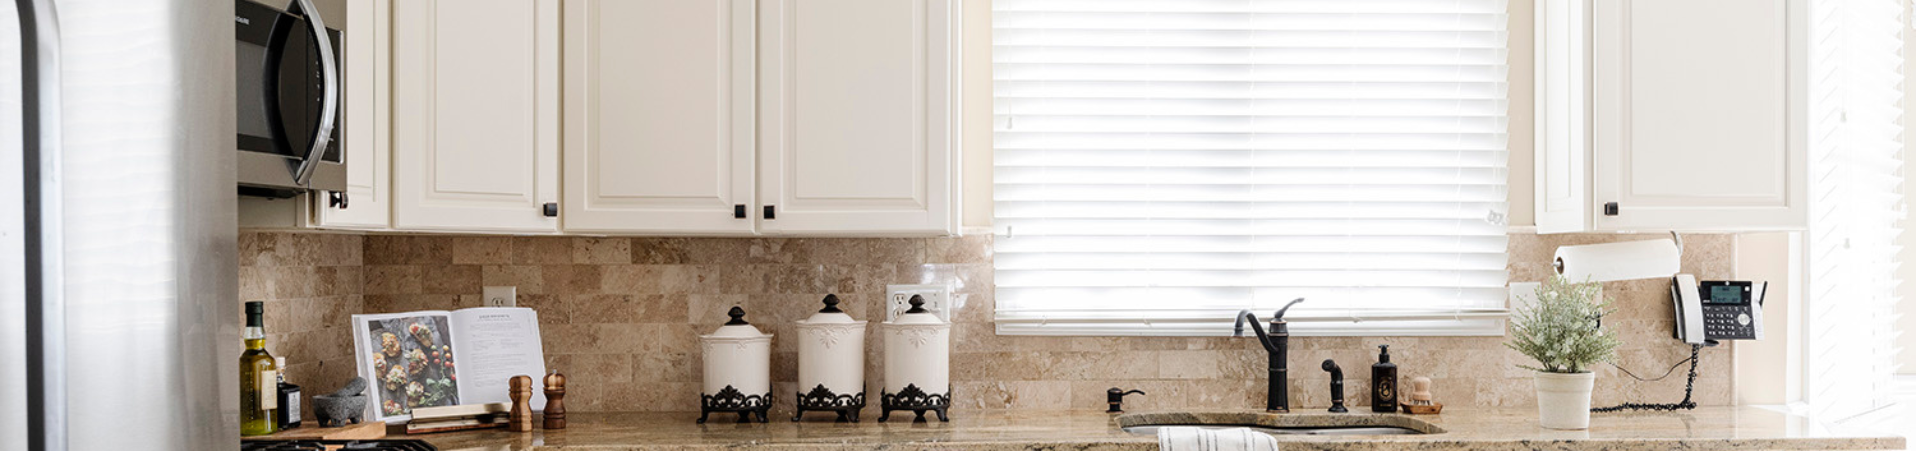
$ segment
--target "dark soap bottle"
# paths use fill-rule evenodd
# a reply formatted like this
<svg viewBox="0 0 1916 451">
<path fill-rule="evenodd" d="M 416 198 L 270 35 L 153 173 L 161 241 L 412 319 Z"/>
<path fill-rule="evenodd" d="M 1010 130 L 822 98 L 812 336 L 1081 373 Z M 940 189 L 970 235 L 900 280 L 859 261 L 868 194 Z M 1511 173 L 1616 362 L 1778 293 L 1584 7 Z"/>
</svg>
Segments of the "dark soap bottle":
<svg viewBox="0 0 1916 451">
<path fill-rule="evenodd" d="M 286 368 L 283 357 L 276 357 L 276 362 L 281 371 L 277 373 L 278 402 L 282 412 L 279 418 L 279 430 L 284 431 L 299 427 L 301 422 L 301 387 L 297 385 L 286 382 L 284 368 Z"/>
<path fill-rule="evenodd" d="M 1397 365 L 1391 363 L 1387 345 L 1378 345 L 1381 350 L 1378 363 L 1372 365 L 1372 393 L 1373 411 L 1387 413 L 1396 411 L 1398 406 Z"/>
</svg>

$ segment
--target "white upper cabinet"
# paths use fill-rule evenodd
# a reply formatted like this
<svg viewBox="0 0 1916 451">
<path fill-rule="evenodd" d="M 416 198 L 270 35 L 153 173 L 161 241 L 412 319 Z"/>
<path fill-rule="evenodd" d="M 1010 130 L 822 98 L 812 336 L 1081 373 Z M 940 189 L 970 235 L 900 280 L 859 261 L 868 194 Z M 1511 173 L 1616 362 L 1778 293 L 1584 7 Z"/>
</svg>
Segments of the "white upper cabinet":
<svg viewBox="0 0 1916 451">
<path fill-rule="evenodd" d="M 564 229 L 570 233 L 753 234 L 754 140 L 754 0 L 567 0 L 564 4 L 565 62 Z"/>
<path fill-rule="evenodd" d="M 396 3 L 394 13 L 393 139 L 394 145 L 394 227 L 405 230 L 547 233 L 557 231 L 558 219 L 544 213 L 557 209 L 559 161 L 559 4 L 547 0 L 409 0 Z"/>
<path fill-rule="evenodd" d="M 852 0 L 828 1 L 768 0 L 760 2 L 758 43 L 758 207 L 753 211 L 762 232 L 776 234 L 826 234 L 907 235 L 948 234 L 956 231 L 958 128 L 959 10 L 952 0 Z"/>
<path fill-rule="evenodd" d="M 345 4 L 345 40 L 344 59 L 345 122 L 342 147 L 347 155 L 347 189 L 342 192 L 320 192 L 313 195 L 314 225 L 322 228 L 387 230 L 391 225 L 391 135 L 390 82 L 391 2 L 387 0 L 367 0 Z"/>
<path fill-rule="evenodd" d="M 1742 231 L 1802 229 L 1807 223 L 1805 82 L 1806 0 L 1541 0 L 1537 7 L 1537 226 L 1544 233 L 1596 231 Z"/>
</svg>

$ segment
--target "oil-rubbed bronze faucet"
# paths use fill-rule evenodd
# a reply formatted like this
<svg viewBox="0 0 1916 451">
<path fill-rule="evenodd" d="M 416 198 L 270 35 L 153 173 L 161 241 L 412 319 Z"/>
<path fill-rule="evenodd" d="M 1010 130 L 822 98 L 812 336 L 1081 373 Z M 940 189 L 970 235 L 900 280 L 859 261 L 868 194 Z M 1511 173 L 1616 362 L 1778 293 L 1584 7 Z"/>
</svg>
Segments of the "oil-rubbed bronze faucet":
<svg viewBox="0 0 1916 451">
<path fill-rule="evenodd" d="M 1288 413 L 1288 392 L 1287 361 L 1288 331 L 1287 322 L 1283 320 L 1285 312 L 1296 303 L 1303 302 L 1304 298 L 1298 298 L 1286 304 L 1275 312 L 1271 320 L 1269 334 L 1263 327 L 1259 326 L 1257 317 L 1249 310 L 1241 310 L 1235 318 L 1234 335 L 1241 338 L 1247 318 L 1269 356 L 1269 378 L 1267 390 L 1267 412 Z"/>
</svg>

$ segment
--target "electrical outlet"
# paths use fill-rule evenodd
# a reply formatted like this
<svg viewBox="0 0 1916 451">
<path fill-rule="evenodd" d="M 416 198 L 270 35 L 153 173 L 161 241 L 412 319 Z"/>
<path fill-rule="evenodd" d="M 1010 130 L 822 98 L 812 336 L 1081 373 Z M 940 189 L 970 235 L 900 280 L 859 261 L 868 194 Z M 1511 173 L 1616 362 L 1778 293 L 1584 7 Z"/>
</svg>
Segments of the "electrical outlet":
<svg viewBox="0 0 1916 451">
<path fill-rule="evenodd" d="M 516 307 L 516 286 L 485 286 L 483 289 L 484 307 Z"/>
<path fill-rule="evenodd" d="M 886 321 L 893 321 L 897 316 L 910 309 L 909 300 L 913 295 L 921 295 L 925 302 L 924 307 L 937 315 L 946 322 L 950 322 L 950 312 L 951 288 L 946 285 L 887 285 L 888 294 L 886 306 Z"/>
</svg>

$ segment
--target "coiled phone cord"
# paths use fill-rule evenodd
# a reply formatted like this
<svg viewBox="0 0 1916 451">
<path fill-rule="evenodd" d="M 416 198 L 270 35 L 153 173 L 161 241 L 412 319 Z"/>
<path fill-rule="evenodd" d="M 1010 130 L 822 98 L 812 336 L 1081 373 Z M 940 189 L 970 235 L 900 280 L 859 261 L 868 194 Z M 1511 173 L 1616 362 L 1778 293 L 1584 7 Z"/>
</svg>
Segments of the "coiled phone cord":
<svg viewBox="0 0 1916 451">
<path fill-rule="evenodd" d="M 1601 413 L 1628 410 L 1670 411 L 1695 409 L 1697 405 L 1692 399 L 1694 384 L 1697 374 L 1700 349 L 1704 346 L 1699 344 L 1692 344 L 1692 355 L 1688 358 L 1689 368 L 1685 388 L 1685 393 L 1681 402 L 1672 404 L 1625 403 L 1616 406 L 1592 408 L 1591 412 Z M 1666 375 L 1653 379 L 1643 379 L 1618 366 L 1617 368 L 1635 379 L 1642 381 L 1657 381 L 1669 376 L 1670 372 L 1666 371 Z M 1680 360 L 1677 365 L 1671 367 L 1671 371 L 1682 364 Z"/>
</svg>

